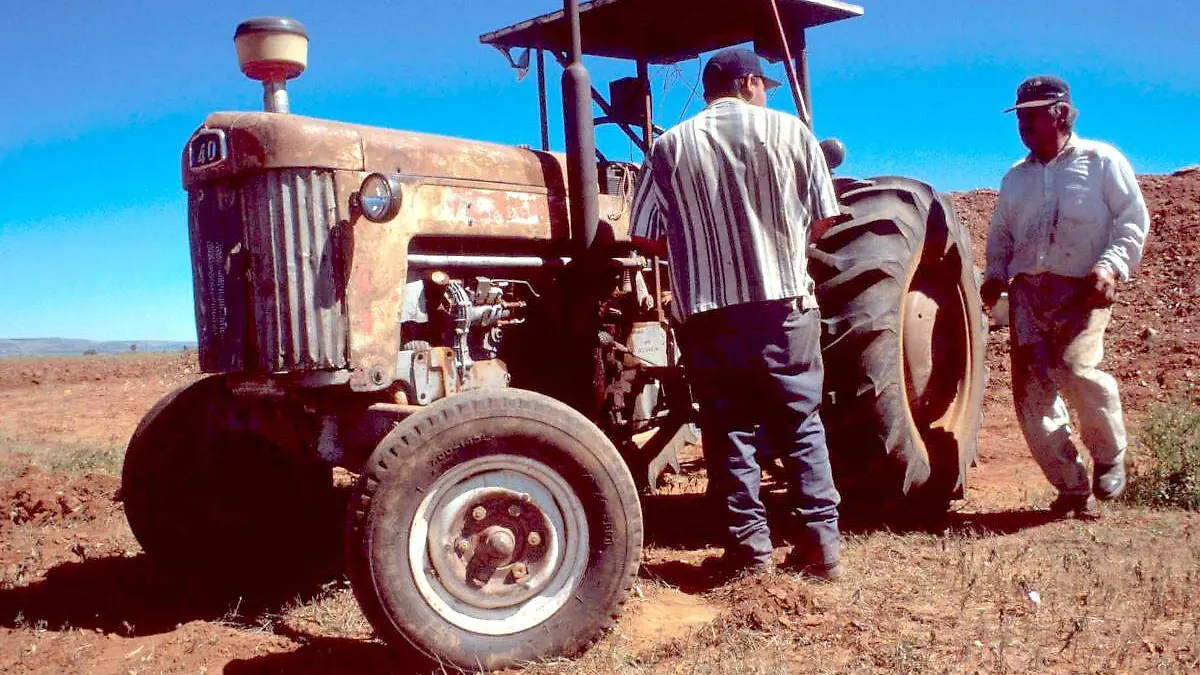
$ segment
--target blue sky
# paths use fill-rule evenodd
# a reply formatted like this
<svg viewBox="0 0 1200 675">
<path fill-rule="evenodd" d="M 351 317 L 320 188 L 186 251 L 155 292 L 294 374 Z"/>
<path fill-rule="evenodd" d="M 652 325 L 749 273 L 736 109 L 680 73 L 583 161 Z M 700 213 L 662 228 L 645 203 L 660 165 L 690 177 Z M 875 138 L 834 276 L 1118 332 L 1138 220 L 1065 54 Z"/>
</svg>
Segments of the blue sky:
<svg viewBox="0 0 1200 675">
<path fill-rule="evenodd" d="M 238 21 L 253 16 L 287 14 L 305 23 L 311 38 L 309 71 L 290 85 L 293 113 L 510 143 L 538 144 L 536 87 L 532 75 L 519 84 L 499 54 L 477 42 L 480 33 L 562 6 L 555 0 L 457 0 L 360 3 L 241 0 L 184 3 L 123 0 L 68 0 L 54 3 L 6 2 L 0 27 L 0 92 L 0 337 L 68 337 L 98 339 L 195 339 L 186 219 L 186 198 L 180 186 L 179 153 L 190 132 L 212 111 L 261 108 L 261 88 L 238 71 L 231 36 Z M 879 0 L 865 3 L 866 16 L 810 32 L 809 43 L 817 134 L 842 138 L 850 153 L 841 175 L 903 174 L 923 178 L 944 191 L 993 186 L 1022 151 L 1011 116 L 1001 115 L 1021 78 L 1048 71 L 1069 79 L 1080 111 L 1079 132 L 1121 147 L 1140 173 L 1163 173 L 1200 161 L 1200 9 L 1195 0 L 1091 0 L 972 2 L 957 0 Z M 700 65 L 694 60 L 674 69 L 652 68 L 660 124 L 698 110 L 697 99 L 684 108 Z M 592 78 L 599 83 L 632 73 L 630 65 L 592 60 Z M 610 157 L 636 159 L 618 133 L 608 131 L 600 139 Z M 770 104 L 790 110 L 790 99 L 779 93 Z M 550 68 L 553 95 L 560 71 Z"/>
</svg>

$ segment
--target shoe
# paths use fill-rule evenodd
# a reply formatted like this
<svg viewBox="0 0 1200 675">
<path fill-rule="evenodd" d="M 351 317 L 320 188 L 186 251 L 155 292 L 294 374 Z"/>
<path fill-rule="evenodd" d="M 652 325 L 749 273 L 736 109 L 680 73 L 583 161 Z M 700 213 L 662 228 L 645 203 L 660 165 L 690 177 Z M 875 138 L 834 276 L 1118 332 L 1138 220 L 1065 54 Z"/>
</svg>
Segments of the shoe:
<svg viewBox="0 0 1200 675">
<path fill-rule="evenodd" d="M 1095 463 L 1093 478 L 1093 493 L 1096 498 L 1105 501 L 1113 500 L 1122 494 L 1126 485 L 1126 471 L 1123 462 L 1111 464 Z"/>
<path fill-rule="evenodd" d="M 1080 520 L 1099 520 L 1101 514 L 1097 500 L 1093 495 L 1072 495 L 1060 494 L 1050 505 L 1050 513 L 1056 519 L 1074 518 Z"/>
<path fill-rule="evenodd" d="M 701 567 L 709 573 L 717 581 L 726 582 L 754 575 L 769 573 L 775 571 L 776 567 L 773 558 L 758 559 L 735 555 L 724 555 L 708 558 L 701 563 Z"/>
<path fill-rule="evenodd" d="M 1088 495 L 1076 509 L 1074 516 L 1076 520 L 1093 521 L 1101 519 L 1101 512 L 1097 499 L 1092 495 Z"/>
<path fill-rule="evenodd" d="M 805 577 L 830 583 L 837 583 L 843 576 L 842 568 L 839 562 L 829 564 L 810 565 L 801 569 L 800 574 Z"/>
<path fill-rule="evenodd" d="M 781 567 L 786 570 L 798 572 L 803 577 L 834 583 L 842 578 L 842 569 L 838 561 L 830 562 L 814 563 L 801 559 L 793 550 L 785 559 Z"/>
</svg>

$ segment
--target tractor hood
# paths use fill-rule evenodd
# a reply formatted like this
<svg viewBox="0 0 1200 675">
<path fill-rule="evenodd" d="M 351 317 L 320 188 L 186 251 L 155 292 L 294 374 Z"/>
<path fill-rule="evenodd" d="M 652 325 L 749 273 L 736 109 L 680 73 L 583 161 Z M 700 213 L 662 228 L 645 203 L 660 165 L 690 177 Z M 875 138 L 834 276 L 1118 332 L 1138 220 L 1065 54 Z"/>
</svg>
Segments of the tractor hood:
<svg viewBox="0 0 1200 675">
<path fill-rule="evenodd" d="M 194 185 L 247 172 L 281 168 L 307 168 L 392 173 L 413 176 L 540 188 L 561 196 L 565 191 L 564 158 L 560 155 L 506 145 L 337 122 L 301 116 L 258 112 L 220 112 L 211 114 L 189 140 L 182 157 L 183 184 L 186 190 Z"/>
</svg>

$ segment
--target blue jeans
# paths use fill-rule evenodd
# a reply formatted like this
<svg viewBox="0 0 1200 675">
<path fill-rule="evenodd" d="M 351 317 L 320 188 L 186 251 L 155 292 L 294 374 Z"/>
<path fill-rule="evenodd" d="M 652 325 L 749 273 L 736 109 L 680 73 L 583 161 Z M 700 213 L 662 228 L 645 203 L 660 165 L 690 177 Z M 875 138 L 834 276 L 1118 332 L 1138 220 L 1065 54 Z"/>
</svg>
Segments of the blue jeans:
<svg viewBox="0 0 1200 675">
<path fill-rule="evenodd" d="M 760 497 L 762 460 L 775 456 L 781 460 L 788 494 L 791 531 L 789 537 L 802 564 L 829 565 L 839 560 L 838 505 L 841 499 L 833 481 L 824 429 L 818 410 L 822 396 L 823 370 L 820 347 L 820 315 L 816 309 L 800 310 L 790 301 L 744 303 L 691 316 L 680 333 L 686 367 L 695 398 L 700 403 L 700 423 L 711 497 L 726 523 L 725 555 L 747 561 L 769 559 L 773 549 L 765 509 Z"/>
</svg>

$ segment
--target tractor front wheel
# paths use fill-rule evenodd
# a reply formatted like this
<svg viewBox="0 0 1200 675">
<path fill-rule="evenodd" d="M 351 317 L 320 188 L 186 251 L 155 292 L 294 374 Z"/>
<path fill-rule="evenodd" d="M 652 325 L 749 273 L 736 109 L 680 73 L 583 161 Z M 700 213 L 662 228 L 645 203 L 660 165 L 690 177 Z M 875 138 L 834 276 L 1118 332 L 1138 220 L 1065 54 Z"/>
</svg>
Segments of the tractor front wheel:
<svg viewBox="0 0 1200 675">
<path fill-rule="evenodd" d="M 121 494 L 129 526 L 147 554 L 173 564 L 216 573 L 292 568 L 298 555 L 310 560 L 321 539 L 336 541 L 340 520 L 329 467 L 302 455 L 305 438 L 303 426 L 284 406 L 234 397 L 221 376 L 211 376 L 167 395 L 145 416 L 129 442 L 123 468 Z"/>
<path fill-rule="evenodd" d="M 577 654 L 610 625 L 626 600 L 637 572 L 642 540 L 641 511 L 634 482 L 611 442 L 587 418 L 556 400 L 526 390 L 504 389 L 469 392 L 449 397 L 406 419 L 382 441 L 366 465 L 351 505 L 346 555 L 354 593 L 377 632 L 393 645 L 405 640 L 430 657 L 468 671 L 491 670 L 548 657 Z"/>
</svg>

